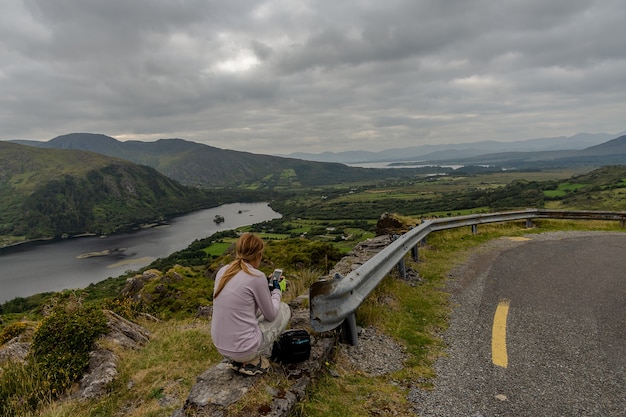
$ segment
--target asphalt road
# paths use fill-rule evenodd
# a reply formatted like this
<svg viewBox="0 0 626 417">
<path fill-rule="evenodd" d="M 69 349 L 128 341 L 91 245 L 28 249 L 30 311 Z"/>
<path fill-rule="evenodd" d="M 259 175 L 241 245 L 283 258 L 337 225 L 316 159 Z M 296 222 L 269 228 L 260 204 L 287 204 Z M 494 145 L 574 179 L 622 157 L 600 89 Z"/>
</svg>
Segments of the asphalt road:
<svg viewBox="0 0 626 417">
<path fill-rule="evenodd" d="M 450 327 L 444 337 L 449 347 L 447 355 L 436 362 L 437 377 L 432 391 L 412 390 L 410 397 L 419 416 L 470 416 L 474 417 L 511 416 L 626 416 L 626 233 L 575 233 L 530 234 L 527 241 L 502 239 L 490 243 L 454 274 L 450 286 L 454 305 Z M 508 311 L 498 307 L 508 304 Z"/>
</svg>

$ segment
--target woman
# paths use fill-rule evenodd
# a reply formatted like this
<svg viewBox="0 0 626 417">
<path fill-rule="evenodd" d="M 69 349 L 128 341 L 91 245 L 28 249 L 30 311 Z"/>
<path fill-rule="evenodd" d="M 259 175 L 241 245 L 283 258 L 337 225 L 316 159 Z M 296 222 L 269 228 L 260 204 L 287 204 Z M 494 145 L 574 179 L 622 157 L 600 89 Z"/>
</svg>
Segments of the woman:
<svg viewBox="0 0 626 417">
<path fill-rule="evenodd" d="M 268 289 L 268 282 L 264 273 L 258 270 L 263 255 L 264 243 L 258 236 L 246 232 L 238 240 L 236 246 L 236 259 L 219 270 L 216 276 L 213 299 L 213 312 L 211 330 L 212 339 L 219 353 L 231 361 L 229 366 L 243 374 L 252 375 L 264 373 L 270 368 L 269 359 L 273 343 L 286 328 L 291 317 L 291 312 L 287 304 L 281 302 L 282 293 L 280 288 Z"/>
</svg>

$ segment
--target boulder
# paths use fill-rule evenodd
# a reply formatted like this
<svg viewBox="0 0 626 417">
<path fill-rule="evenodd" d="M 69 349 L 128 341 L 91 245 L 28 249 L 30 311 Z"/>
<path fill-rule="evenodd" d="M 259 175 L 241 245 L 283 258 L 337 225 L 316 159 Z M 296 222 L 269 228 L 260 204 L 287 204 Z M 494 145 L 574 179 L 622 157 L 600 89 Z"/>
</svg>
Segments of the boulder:
<svg viewBox="0 0 626 417">
<path fill-rule="evenodd" d="M 71 397 L 80 400 L 88 400 L 98 398 L 107 393 L 107 389 L 110 383 L 117 377 L 118 373 L 117 368 L 118 358 L 112 351 L 105 349 L 100 349 L 90 352 L 90 357 L 88 371 L 79 382 L 79 386 L 78 391 Z"/>
<path fill-rule="evenodd" d="M 224 361 L 208 369 L 199 376 L 182 408 L 175 411 L 172 417 L 195 416 L 193 417 L 208 416 L 216 417 L 229 415 L 229 406 L 239 402 L 244 395 L 252 390 L 264 390 L 272 394 L 273 398 L 270 404 L 263 405 L 256 413 L 249 410 L 245 412 L 245 416 L 287 417 L 295 404 L 303 399 L 306 393 L 306 389 L 314 377 L 320 373 L 331 353 L 336 340 L 331 337 L 324 338 L 312 337 L 311 355 L 308 360 L 297 364 L 281 365 L 273 362 L 273 372 L 284 373 L 289 385 L 280 391 L 266 386 L 263 377 L 253 377 L 242 375 L 229 368 Z"/>
<path fill-rule="evenodd" d="M 150 332 L 142 326 L 125 319 L 112 311 L 106 310 L 105 313 L 107 317 L 107 324 L 109 328 L 109 332 L 103 338 L 113 341 L 116 344 L 128 349 L 136 349 L 148 343 L 150 336 Z"/>
<path fill-rule="evenodd" d="M 0 364 L 10 361 L 24 363 L 27 355 L 28 355 L 30 347 L 30 343 L 21 341 L 19 337 L 17 337 L 12 339 L 3 346 L 0 350 Z"/>
<path fill-rule="evenodd" d="M 408 220 L 396 214 L 383 213 L 377 222 L 376 227 L 376 236 L 387 235 L 400 235 L 405 233 L 415 225 Z"/>
</svg>

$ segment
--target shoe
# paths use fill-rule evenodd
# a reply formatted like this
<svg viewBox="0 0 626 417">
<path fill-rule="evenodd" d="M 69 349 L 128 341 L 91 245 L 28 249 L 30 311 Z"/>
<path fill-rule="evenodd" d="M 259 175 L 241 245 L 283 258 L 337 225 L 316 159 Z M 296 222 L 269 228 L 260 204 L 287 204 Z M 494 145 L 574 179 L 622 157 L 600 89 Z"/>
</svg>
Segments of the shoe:
<svg viewBox="0 0 626 417">
<path fill-rule="evenodd" d="M 234 361 L 232 360 L 226 360 L 225 363 L 227 367 L 237 372 L 239 371 L 243 364 L 244 363 Z"/>
<path fill-rule="evenodd" d="M 267 372 L 270 368 L 270 364 L 267 358 L 261 356 L 256 364 L 250 363 L 243 364 L 239 369 L 239 373 L 251 376 L 262 374 Z"/>
</svg>

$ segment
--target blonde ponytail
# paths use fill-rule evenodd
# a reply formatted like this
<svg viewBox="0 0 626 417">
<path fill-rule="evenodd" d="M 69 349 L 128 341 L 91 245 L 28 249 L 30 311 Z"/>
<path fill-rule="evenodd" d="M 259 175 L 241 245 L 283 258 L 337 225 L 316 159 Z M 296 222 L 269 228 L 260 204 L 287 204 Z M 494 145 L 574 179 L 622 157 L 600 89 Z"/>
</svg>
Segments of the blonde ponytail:
<svg viewBox="0 0 626 417">
<path fill-rule="evenodd" d="M 213 298 L 215 299 L 220 293 L 229 281 L 241 270 L 249 274 L 253 274 L 248 263 L 249 262 L 262 255 L 262 253 L 264 246 L 262 239 L 255 235 L 250 233 L 244 233 L 238 240 L 236 246 L 236 259 L 230 263 L 219 281 L 219 283 L 215 288 Z"/>
</svg>

